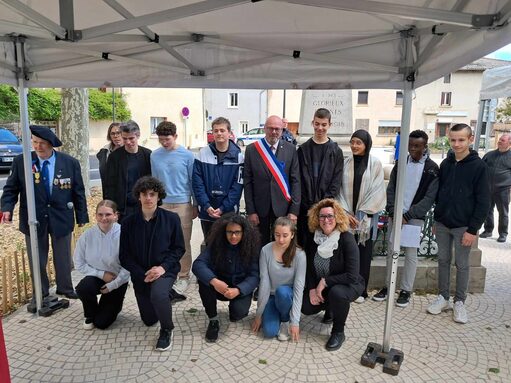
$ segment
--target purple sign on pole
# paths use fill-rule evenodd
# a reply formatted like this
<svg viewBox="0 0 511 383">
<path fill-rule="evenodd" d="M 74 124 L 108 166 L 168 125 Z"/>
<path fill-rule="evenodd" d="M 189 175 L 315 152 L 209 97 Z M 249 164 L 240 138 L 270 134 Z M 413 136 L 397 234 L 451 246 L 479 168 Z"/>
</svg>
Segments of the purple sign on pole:
<svg viewBox="0 0 511 383">
<path fill-rule="evenodd" d="M 190 111 L 188 107 L 183 107 L 181 113 L 183 117 L 189 117 Z"/>
</svg>

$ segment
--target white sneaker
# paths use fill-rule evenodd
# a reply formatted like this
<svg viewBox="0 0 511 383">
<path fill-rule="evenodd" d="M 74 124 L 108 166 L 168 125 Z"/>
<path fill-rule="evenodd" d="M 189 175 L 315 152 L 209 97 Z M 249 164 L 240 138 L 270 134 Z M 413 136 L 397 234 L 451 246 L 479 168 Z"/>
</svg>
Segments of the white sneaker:
<svg viewBox="0 0 511 383">
<path fill-rule="evenodd" d="M 93 319 L 85 318 L 83 324 L 84 331 L 85 330 L 91 330 L 95 328 L 95 327 L 92 320 Z"/>
<path fill-rule="evenodd" d="M 453 320 L 458 323 L 460 323 L 464 324 L 468 322 L 468 315 L 465 307 L 463 302 L 462 301 L 458 301 L 454 303 L 454 305 Z"/>
<path fill-rule="evenodd" d="M 436 299 L 431 303 L 427 309 L 427 312 L 434 315 L 440 314 L 443 311 L 445 311 L 453 308 L 449 300 L 445 300 L 445 299 L 442 295 L 438 295 Z"/>
<path fill-rule="evenodd" d="M 173 287 L 175 291 L 179 294 L 184 295 L 184 294 L 190 283 L 189 279 L 181 278 L 180 278 L 176 280 Z"/>
<path fill-rule="evenodd" d="M 365 302 L 365 298 L 363 296 L 359 296 L 354 302 L 360 304 Z"/>
<path fill-rule="evenodd" d="M 289 322 L 281 322 L 280 325 L 279 333 L 277 335 L 277 339 L 280 341 L 287 341 L 290 339 L 289 332 Z"/>
</svg>

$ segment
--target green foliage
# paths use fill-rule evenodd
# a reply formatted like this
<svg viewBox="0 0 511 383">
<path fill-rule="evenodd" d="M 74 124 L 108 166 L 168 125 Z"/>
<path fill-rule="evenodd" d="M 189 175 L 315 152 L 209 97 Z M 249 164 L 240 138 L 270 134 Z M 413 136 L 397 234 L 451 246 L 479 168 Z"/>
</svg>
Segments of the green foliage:
<svg viewBox="0 0 511 383">
<path fill-rule="evenodd" d="M 112 92 L 102 92 L 96 89 L 89 89 L 89 117 L 93 120 L 99 120 L 112 119 Z M 126 103 L 121 94 L 116 92 L 115 95 L 115 117 L 116 121 L 125 121 L 129 119 L 131 115 Z"/>
<path fill-rule="evenodd" d="M 18 99 L 18 95 L 16 90 L 12 87 L 8 85 L 0 85 L 0 121 L 10 122 L 19 120 Z"/>
<path fill-rule="evenodd" d="M 34 89 L 29 89 L 28 96 L 29 119 L 33 121 L 59 121 L 61 114 L 61 97 L 60 90 L 56 89 Z M 96 89 L 89 89 L 89 119 L 96 120 L 112 119 L 112 92 L 106 92 L 104 93 Z M 10 122 L 19 121 L 19 110 L 18 95 L 15 88 L 7 85 L 0 85 L 0 121 Z M 126 121 L 132 116 L 126 102 L 120 93 L 115 92 L 115 113 L 117 121 Z"/>
<path fill-rule="evenodd" d="M 28 105 L 30 120 L 37 121 L 58 121 L 61 114 L 61 95 L 59 90 L 55 89 L 38 89 L 34 88 L 29 90 L 28 97 Z"/>
<path fill-rule="evenodd" d="M 430 147 L 434 149 L 441 150 L 442 148 L 446 150 L 448 150 L 450 147 L 449 140 L 447 136 L 443 136 L 445 137 L 437 137 L 434 142 L 429 144 Z"/>
<path fill-rule="evenodd" d="M 506 121 L 511 119 L 511 98 L 507 98 L 496 111 L 497 113 L 497 119 L 500 121 Z"/>
</svg>

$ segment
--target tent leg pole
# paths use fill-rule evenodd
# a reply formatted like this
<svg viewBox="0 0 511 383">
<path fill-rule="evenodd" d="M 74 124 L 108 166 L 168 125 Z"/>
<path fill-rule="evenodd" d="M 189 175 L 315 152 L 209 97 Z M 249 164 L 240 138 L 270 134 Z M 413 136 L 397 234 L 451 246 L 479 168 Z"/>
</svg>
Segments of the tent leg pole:
<svg viewBox="0 0 511 383">
<path fill-rule="evenodd" d="M 479 106 L 478 117 L 476 126 L 474 134 L 475 139 L 474 140 L 474 150 L 478 151 L 479 149 L 479 145 L 482 128 L 483 119 L 485 107 L 487 100 L 479 100 Z"/>
<path fill-rule="evenodd" d="M 17 38 L 16 43 L 18 69 L 18 83 L 19 107 L 22 129 L 23 160 L 25 179 L 25 187 L 26 193 L 31 253 L 33 292 L 36 299 L 36 313 L 41 309 L 43 300 L 42 293 L 40 269 L 40 262 L 38 244 L 37 226 L 38 224 L 36 214 L 34 185 L 32 181 L 31 138 L 29 127 L 28 105 L 27 98 L 27 90 L 25 86 L 24 61 L 24 43 L 21 38 Z"/>
</svg>

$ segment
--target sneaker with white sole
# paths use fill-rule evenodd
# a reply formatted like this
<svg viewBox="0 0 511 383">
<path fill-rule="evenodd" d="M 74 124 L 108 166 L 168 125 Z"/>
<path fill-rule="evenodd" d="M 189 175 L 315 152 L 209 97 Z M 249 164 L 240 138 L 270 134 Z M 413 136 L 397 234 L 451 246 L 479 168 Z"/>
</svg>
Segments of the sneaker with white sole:
<svg viewBox="0 0 511 383">
<path fill-rule="evenodd" d="M 288 341 L 290 337 L 289 334 L 289 322 L 281 322 L 279 331 L 277 335 L 277 339 L 280 341 Z"/>
<path fill-rule="evenodd" d="M 462 301 L 458 301 L 454 303 L 453 312 L 453 320 L 458 323 L 464 324 L 468 322 L 468 315 L 464 304 Z"/>
<path fill-rule="evenodd" d="M 386 300 L 388 292 L 387 291 L 387 287 L 383 287 L 379 292 L 374 295 L 373 294 L 372 300 L 374 301 L 381 302 Z"/>
<path fill-rule="evenodd" d="M 365 302 L 365 298 L 363 296 L 359 296 L 354 302 L 360 304 Z"/>
<path fill-rule="evenodd" d="M 410 300 L 411 294 L 412 293 L 404 290 L 401 290 L 397 300 L 396 301 L 396 306 L 399 307 L 403 308 L 408 306 Z"/>
<path fill-rule="evenodd" d="M 189 279 L 181 278 L 180 278 L 176 280 L 173 286 L 173 289 L 179 294 L 183 296 L 190 283 Z"/>
<path fill-rule="evenodd" d="M 95 328 L 94 324 L 93 323 L 93 319 L 89 318 L 85 318 L 83 324 L 84 331 L 85 330 L 91 330 Z"/>
<path fill-rule="evenodd" d="M 445 300 L 445 299 L 442 295 L 438 295 L 436 299 L 431 303 L 427 309 L 427 312 L 434 315 L 438 315 L 443 311 L 445 311 L 453 308 L 449 300 Z"/>
<path fill-rule="evenodd" d="M 171 350 L 173 343 L 173 331 L 171 330 L 164 329 L 160 329 L 160 334 L 155 347 L 155 350 L 160 352 L 164 351 Z"/>
</svg>

